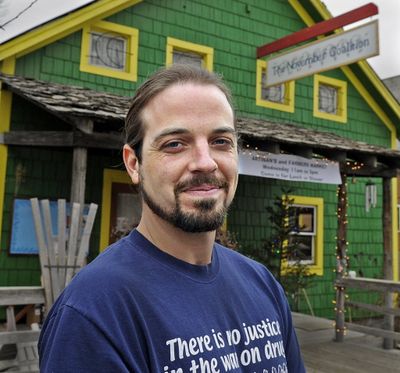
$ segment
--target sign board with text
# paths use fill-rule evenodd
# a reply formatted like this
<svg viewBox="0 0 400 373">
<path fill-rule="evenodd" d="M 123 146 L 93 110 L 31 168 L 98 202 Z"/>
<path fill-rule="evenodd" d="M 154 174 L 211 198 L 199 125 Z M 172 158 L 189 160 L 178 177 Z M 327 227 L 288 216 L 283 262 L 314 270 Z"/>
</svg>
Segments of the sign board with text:
<svg viewBox="0 0 400 373">
<path fill-rule="evenodd" d="M 322 39 L 271 58 L 267 62 L 266 86 L 268 86 L 280 84 L 284 82 L 293 80 L 355 62 L 379 54 L 378 21 L 374 21 L 369 23 L 336 35 Z"/>
<path fill-rule="evenodd" d="M 285 154 L 239 153 L 239 174 L 254 176 L 292 181 L 312 182 L 317 183 L 335 184 L 337 185 L 342 183 L 340 174 L 339 165 L 337 162 L 315 159 L 309 159 L 297 156 Z"/>
</svg>

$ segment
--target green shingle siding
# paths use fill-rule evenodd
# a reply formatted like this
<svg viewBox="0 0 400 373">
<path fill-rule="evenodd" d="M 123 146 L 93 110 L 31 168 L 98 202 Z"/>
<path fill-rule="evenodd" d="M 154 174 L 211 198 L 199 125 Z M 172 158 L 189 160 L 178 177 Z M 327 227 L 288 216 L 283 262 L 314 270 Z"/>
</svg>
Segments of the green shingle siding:
<svg viewBox="0 0 400 373">
<path fill-rule="evenodd" d="M 107 21 L 139 28 L 138 81 L 134 83 L 79 71 L 82 32 L 78 31 L 45 47 L 17 59 L 16 74 L 59 83 L 79 85 L 97 90 L 132 96 L 136 87 L 153 71 L 165 64 L 166 37 L 172 37 L 214 48 L 214 71 L 222 73 L 234 92 L 238 115 L 292 123 L 310 128 L 332 132 L 342 136 L 382 146 L 390 146 L 390 133 L 352 85 L 340 69 L 321 73 L 348 82 L 348 123 L 342 124 L 313 117 L 313 76 L 296 80 L 295 110 L 293 114 L 255 106 L 256 48 L 305 27 L 302 21 L 286 1 L 276 0 L 263 1 L 251 0 L 245 2 L 227 0 L 173 1 L 149 0 L 108 17 Z M 275 196 L 282 193 L 282 187 L 292 187 L 294 194 L 324 198 L 324 261 L 325 265 L 324 276 L 317 278 L 315 286 L 308 291 L 314 309 L 318 315 L 332 317 L 333 313 L 332 299 L 334 295 L 333 282 L 334 277 L 337 218 L 336 213 L 336 186 L 307 183 L 293 183 L 241 175 L 237 194 L 229 216 L 229 229 L 235 232 L 243 245 L 260 245 L 270 234 L 266 209 Z M 37 257 L 8 257 L 6 248 L 10 237 L 12 204 L 16 189 L 15 169 L 20 164 L 26 169 L 25 181 L 18 186 L 18 195 L 58 198 L 69 198 L 71 150 L 10 148 L 9 153 L 0 258 L 0 284 L 9 285 L 38 283 L 39 273 Z M 364 206 L 364 193 L 365 179 L 358 178 L 355 184 L 348 180 L 350 194 L 348 216 L 348 236 L 351 268 L 361 269 L 366 276 L 381 277 L 382 252 L 381 185 L 380 179 L 374 180 L 378 186 L 378 207 L 366 214 Z M 12 130 L 52 129 L 68 130 L 69 126 L 52 116 L 14 96 Z M 89 150 L 86 201 L 101 203 L 103 168 L 120 165 L 120 153 Z M 89 256 L 94 257 L 98 248 L 100 214 L 99 210 Z M 302 311 L 308 311 L 303 298 L 300 304 Z"/>
</svg>

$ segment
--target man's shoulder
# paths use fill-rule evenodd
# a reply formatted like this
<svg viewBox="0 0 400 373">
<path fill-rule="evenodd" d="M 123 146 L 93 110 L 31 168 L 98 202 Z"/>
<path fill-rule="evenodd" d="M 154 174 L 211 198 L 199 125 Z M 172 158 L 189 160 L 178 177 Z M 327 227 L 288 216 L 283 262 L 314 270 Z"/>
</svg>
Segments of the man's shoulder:
<svg viewBox="0 0 400 373">
<path fill-rule="evenodd" d="M 137 281 L 141 281 L 143 274 L 146 270 L 146 257 L 143 253 L 144 250 L 137 247 L 136 243 L 132 240 L 128 236 L 111 245 L 78 273 L 64 291 L 61 297 L 62 303 L 73 306 L 101 296 L 103 298 L 112 297 L 117 289 L 122 289 L 131 283 Z"/>
<path fill-rule="evenodd" d="M 217 250 L 219 255 L 222 259 L 223 260 L 228 261 L 234 264 L 243 265 L 251 267 L 255 269 L 262 270 L 266 270 L 266 267 L 262 264 L 250 258 L 235 250 L 226 247 L 216 243 L 215 246 L 216 250 Z"/>
</svg>

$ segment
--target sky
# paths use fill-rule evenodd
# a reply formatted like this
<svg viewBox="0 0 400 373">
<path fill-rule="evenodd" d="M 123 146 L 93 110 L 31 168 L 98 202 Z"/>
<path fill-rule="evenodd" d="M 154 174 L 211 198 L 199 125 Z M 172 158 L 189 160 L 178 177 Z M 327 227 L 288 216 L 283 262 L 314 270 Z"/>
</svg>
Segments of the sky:
<svg viewBox="0 0 400 373">
<path fill-rule="evenodd" d="M 372 2 L 377 5 L 379 11 L 378 15 L 359 22 L 357 24 L 369 22 L 375 19 L 379 20 L 379 40 L 380 54 L 375 57 L 369 58 L 368 61 L 381 79 L 400 75 L 400 0 L 373 0 L 369 1 L 361 0 L 323 0 L 323 1 L 333 16 L 339 15 L 351 10 Z M 355 24 L 345 28 L 352 28 Z"/>
<path fill-rule="evenodd" d="M 77 8 L 95 0 L 0 0 L 0 44 L 20 33 L 65 13 L 72 9 Z M 379 14 L 361 22 L 365 23 L 375 19 L 379 19 L 380 49 L 380 55 L 367 60 L 382 79 L 390 77 L 400 75 L 400 0 L 371 0 L 379 7 Z M 371 2 L 364 0 L 323 0 L 334 17 L 346 12 Z M 351 24 L 350 28 L 355 26 Z"/>
<path fill-rule="evenodd" d="M 92 2 L 93 0 L 0 0 L 0 45 L 4 42 L 18 34 L 26 31 L 50 20 L 69 11 L 80 7 L 85 4 Z"/>
</svg>

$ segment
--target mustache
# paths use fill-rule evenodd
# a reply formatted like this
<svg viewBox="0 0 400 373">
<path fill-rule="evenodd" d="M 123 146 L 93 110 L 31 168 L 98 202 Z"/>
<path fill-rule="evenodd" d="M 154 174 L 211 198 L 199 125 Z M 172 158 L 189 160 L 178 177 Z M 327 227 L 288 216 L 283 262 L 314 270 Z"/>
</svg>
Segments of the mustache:
<svg viewBox="0 0 400 373">
<path fill-rule="evenodd" d="M 229 183 L 224 179 L 217 178 L 216 176 L 204 174 L 200 174 L 193 177 L 189 180 L 186 180 L 178 183 L 175 187 L 175 192 L 176 194 L 184 191 L 189 188 L 194 187 L 200 186 L 205 184 L 209 184 L 214 185 L 220 188 L 227 190 L 229 186 Z"/>
</svg>

